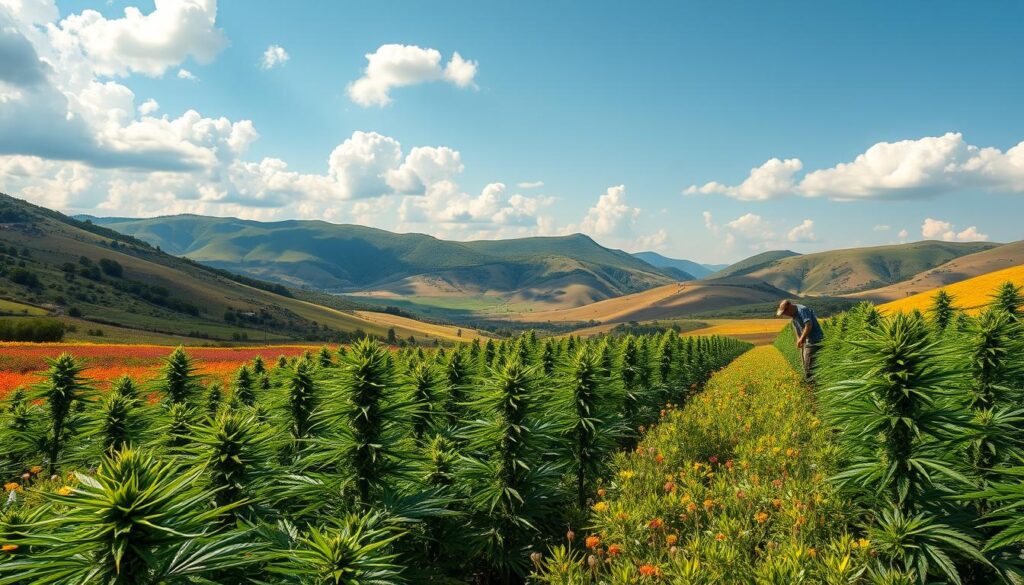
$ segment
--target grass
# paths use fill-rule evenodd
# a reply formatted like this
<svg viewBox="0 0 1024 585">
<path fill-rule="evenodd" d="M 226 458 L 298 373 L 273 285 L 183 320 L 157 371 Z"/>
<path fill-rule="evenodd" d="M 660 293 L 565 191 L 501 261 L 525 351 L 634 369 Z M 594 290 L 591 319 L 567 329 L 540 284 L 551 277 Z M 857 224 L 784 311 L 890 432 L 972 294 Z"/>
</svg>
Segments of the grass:
<svg viewBox="0 0 1024 585">
<path fill-rule="evenodd" d="M 836 466 L 829 436 L 813 410 L 813 397 L 775 347 L 765 346 L 751 350 L 711 378 L 705 390 L 680 409 L 671 407 L 656 426 L 649 429 L 636 451 L 616 458 L 611 481 L 597 492 L 588 525 L 593 529 L 552 551 L 542 566 L 541 581 L 553 583 L 623 583 L 642 582 L 703 583 L 739 583 L 852 582 L 871 556 L 870 544 L 856 541 L 845 531 L 851 508 L 825 480 Z"/>
<path fill-rule="evenodd" d="M 1024 285 L 1024 266 L 1016 266 L 985 274 L 942 287 L 948 293 L 954 297 L 954 306 L 973 315 L 979 313 L 983 306 L 991 301 L 991 296 L 999 285 L 1009 280 L 1017 285 Z M 919 311 L 926 312 L 931 307 L 934 295 L 939 288 L 880 305 L 878 309 L 883 313 Z"/>
<path fill-rule="evenodd" d="M 40 307 L 35 306 L 4 299 L 0 299 L 0 314 L 26 315 L 35 316 L 43 316 L 48 314 L 48 311 Z"/>
</svg>

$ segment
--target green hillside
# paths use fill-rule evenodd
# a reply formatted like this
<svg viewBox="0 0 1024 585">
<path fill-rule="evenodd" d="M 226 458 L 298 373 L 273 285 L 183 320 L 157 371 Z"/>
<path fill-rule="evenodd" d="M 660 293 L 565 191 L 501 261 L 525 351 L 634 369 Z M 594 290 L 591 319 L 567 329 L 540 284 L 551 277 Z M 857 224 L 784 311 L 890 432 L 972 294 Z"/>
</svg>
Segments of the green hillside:
<svg viewBox="0 0 1024 585">
<path fill-rule="evenodd" d="M 674 281 L 674 277 L 626 253 L 602 247 L 588 237 L 579 234 L 562 237 L 540 237 L 492 241 L 452 242 L 421 234 L 398 234 L 368 227 L 313 221 L 261 222 L 228 218 L 181 215 L 146 219 L 92 218 L 94 222 L 134 236 L 175 255 L 182 255 L 208 265 L 291 286 L 331 292 L 386 291 L 402 297 L 414 293 L 428 297 L 423 287 L 456 295 L 518 295 L 525 299 L 547 299 L 565 297 L 571 289 L 573 299 L 594 300 L 633 292 Z"/>
<path fill-rule="evenodd" d="M 768 251 L 757 254 L 723 268 L 709 278 L 724 278 L 742 275 L 762 267 L 780 259 L 799 255 L 798 253 L 787 250 L 779 250 L 775 251 Z"/>
<path fill-rule="evenodd" d="M 834 295 L 872 289 L 907 280 L 921 272 L 943 264 L 955 258 L 996 247 L 999 244 L 984 242 L 960 243 L 934 241 L 924 241 L 906 244 L 844 249 L 801 255 L 785 252 L 771 252 L 758 255 L 728 268 L 711 278 L 737 277 L 741 279 L 765 282 L 783 290 L 802 295 Z M 771 258 L 771 254 L 784 255 Z"/>
<path fill-rule="evenodd" d="M 633 256 L 663 270 L 674 270 L 682 277 L 677 280 L 690 280 L 707 277 L 714 272 L 703 265 L 697 263 L 689 260 L 670 258 L 656 252 L 649 251 L 633 253 Z"/>
<path fill-rule="evenodd" d="M 293 297 L 286 287 L 228 273 L 162 252 L 142 240 L 0 194 L 0 308 L 0 312 L 15 315 L 52 315 L 81 330 L 129 337 L 127 332 L 148 332 L 146 340 L 157 340 L 162 334 L 169 343 L 185 337 L 216 341 L 344 340 L 361 331 L 384 336 L 389 328 L 351 313 L 361 306 L 339 299 L 329 308 Z M 424 335 L 417 327 L 395 327 L 399 336 Z"/>
</svg>

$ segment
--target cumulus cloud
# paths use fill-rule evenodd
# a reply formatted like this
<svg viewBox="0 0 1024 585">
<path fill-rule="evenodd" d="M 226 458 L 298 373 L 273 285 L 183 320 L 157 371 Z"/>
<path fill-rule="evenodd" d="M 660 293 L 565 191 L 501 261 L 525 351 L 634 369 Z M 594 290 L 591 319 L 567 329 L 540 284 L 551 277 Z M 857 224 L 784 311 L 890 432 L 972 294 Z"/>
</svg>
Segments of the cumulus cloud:
<svg viewBox="0 0 1024 585">
<path fill-rule="evenodd" d="M 379 47 L 375 52 L 366 54 L 368 63 L 363 76 L 348 85 L 348 94 L 352 101 L 364 107 L 388 105 L 391 101 L 390 91 L 394 88 L 414 85 L 441 80 L 447 81 L 459 87 L 472 87 L 478 66 L 477 62 L 465 60 L 457 51 L 442 69 L 442 56 L 439 50 L 412 45 L 386 44 Z"/>
<path fill-rule="evenodd" d="M 200 79 L 190 71 L 186 69 L 182 68 L 177 71 L 177 77 L 180 79 L 190 81 L 197 81 Z"/>
<path fill-rule="evenodd" d="M 703 217 L 705 228 L 715 237 L 722 241 L 726 249 L 742 248 L 744 250 L 754 251 L 767 249 L 773 245 L 776 236 L 768 222 L 760 215 L 749 212 L 721 225 L 716 222 L 711 212 L 703 211 Z"/>
<path fill-rule="evenodd" d="M 156 100 L 151 98 L 146 101 L 139 106 L 138 109 L 139 114 L 143 116 L 147 116 L 152 114 L 159 110 L 159 104 Z"/>
<path fill-rule="evenodd" d="M 590 208 L 580 224 L 579 229 L 584 233 L 595 236 L 620 236 L 629 234 L 636 219 L 642 210 L 630 206 L 626 200 L 625 185 L 618 185 L 608 188 L 604 194 L 600 196 L 596 205 Z"/>
<path fill-rule="evenodd" d="M 787 240 L 791 242 L 812 242 L 816 240 L 816 236 L 813 231 L 814 223 L 811 219 L 804 219 L 801 224 L 791 229 L 787 235 Z"/>
<path fill-rule="evenodd" d="M 276 67 L 285 65 L 290 60 L 290 56 L 284 48 L 279 45 L 274 44 L 269 46 L 264 52 L 261 61 L 261 68 L 268 70 Z"/>
<path fill-rule="evenodd" d="M 48 70 L 48 66 L 40 60 L 38 55 L 29 40 L 14 28 L 0 26 L 0 61 L 3 65 L 0 69 L 0 87 L 5 84 L 14 87 L 34 87 L 45 82 Z"/>
<path fill-rule="evenodd" d="M 153 11 L 146 14 L 136 7 L 126 7 L 122 18 L 108 20 L 95 10 L 85 10 L 79 14 L 70 15 L 51 29 L 51 33 L 60 44 L 77 47 L 88 60 L 97 76 L 125 76 L 133 72 L 158 77 L 190 57 L 200 63 L 208 63 L 228 44 L 223 32 L 215 26 L 217 11 L 217 0 L 155 0 Z"/>
<path fill-rule="evenodd" d="M 504 183 L 493 183 L 486 185 L 478 195 L 474 196 L 464 192 L 452 181 L 444 180 L 430 186 L 423 197 L 405 197 L 399 208 L 399 220 L 405 224 L 445 224 L 449 234 L 456 227 L 466 228 L 476 225 L 478 234 L 481 227 L 488 226 L 495 228 L 537 228 L 541 221 L 540 212 L 554 201 L 548 197 L 529 197 L 516 193 L 509 193 Z M 533 229 L 520 233 L 534 233 Z"/>
<path fill-rule="evenodd" d="M 667 231 L 662 228 L 651 234 L 638 237 L 635 241 L 631 248 L 638 251 L 664 251 L 669 241 L 669 237 Z"/>
<path fill-rule="evenodd" d="M 976 226 L 970 226 L 960 231 L 956 231 L 955 226 L 950 222 L 930 218 L 926 218 L 922 225 L 922 236 L 926 239 L 934 239 L 953 242 L 964 242 L 987 241 L 990 236 L 979 232 Z"/>
<path fill-rule="evenodd" d="M 454 52 L 450 60 L 445 67 L 443 75 L 444 79 L 461 88 L 472 87 L 477 72 L 478 66 L 477 62 L 464 59 L 458 52 Z"/>
<path fill-rule="evenodd" d="M 798 181 L 796 175 L 804 167 L 799 159 L 771 159 L 761 166 L 752 169 L 747 179 L 738 185 L 729 185 L 714 181 L 685 188 L 684 194 L 720 194 L 743 200 L 768 200 L 790 195 L 827 198 L 837 200 L 892 199 L 909 199 L 931 197 L 953 191 L 972 189 L 1024 193 L 1024 141 L 1004 152 L 996 148 L 969 145 L 960 133 L 951 133 L 938 136 L 874 144 L 852 161 L 808 172 Z"/>
<path fill-rule="evenodd" d="M 689 186 L 683 194 L 723 194 L 741 200 L 763 200 L 775 198 L 791 193 L 795 189 L 794 175 L 802 169 L 802 162 L 798 159 L 790 159 L 782 160 L 774 158 L 757 167 L 751 169 L 749 177 L 738 186 L 730 186 L 715 182 L 710 182 L 700 186 Z"/>
</svg>

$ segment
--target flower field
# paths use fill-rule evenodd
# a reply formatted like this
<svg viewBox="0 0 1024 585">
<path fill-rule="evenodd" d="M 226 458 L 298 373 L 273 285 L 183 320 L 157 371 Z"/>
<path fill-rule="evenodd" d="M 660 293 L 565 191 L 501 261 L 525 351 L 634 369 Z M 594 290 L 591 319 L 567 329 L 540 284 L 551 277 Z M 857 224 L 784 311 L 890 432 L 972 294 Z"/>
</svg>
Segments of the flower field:
<svg viewBox="0 0 1024 585">
<path fill-rule="evenodd" d="M 609 481 L 597 491 L 589 534 L 556 548 L 540 564 L 538 581 L 550 583 L 623 583 L 646 582 L 695 583 L 745 583 L 850 582 L 863 571 L 871 553 L 870 542 L 853 537 L 846 527 L 853 509 L 840 497 L 826 479 L 835 471 L 835 451 L 813 407 L 813 396 L 775 347 L 761 346 L 745 354 L 711 379 L 705 391 L 681 408 L 668 408 L 634 452 L 617 456 Z"/>
<path fill-rule="evenodd" d="M 41 382 L 40 374 L 47 368 L 46 360 L 58 357 L 61 353 L 69 353 L 82 360 L 86 367 L 84 375 L 95 382 L 104 384 L 125 375 L 144 383 L 158 376 L 164 360 L 171 351 L 167 346 L 150 345 L 95 344 L 41 343 L 22 343 L 0 342 L 0 398 L 4 397 L 16 388 Z M 201 374 L 226 383 L 241 365 L 259 356 L 266 361 L 276 360 L 278 356 L 294 357 L 308 351 L 316 351 L 318 346 L 282 345 L 272 346 L 216 348 L 212 347 L 194 347 L 186 349 L 198 362 Z"/>
</svg>

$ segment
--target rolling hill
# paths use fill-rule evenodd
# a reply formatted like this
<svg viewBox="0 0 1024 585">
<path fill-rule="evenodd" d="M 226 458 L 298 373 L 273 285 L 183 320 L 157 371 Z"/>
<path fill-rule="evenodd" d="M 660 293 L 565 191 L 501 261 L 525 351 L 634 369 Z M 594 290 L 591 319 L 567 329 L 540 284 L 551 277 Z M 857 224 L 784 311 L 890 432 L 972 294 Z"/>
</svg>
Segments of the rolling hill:
<svg viewBox="0 0 1024 585">
<path fill-rule="evenodd" d="M 805 295 L 839 295 L 877 288 L 906 280 L 923 271 L 936 267 L 956 258 L 994 248 L 999 244 L 983 242 L 973 243 L 957 243 L 934 241 L 923 241 L 905 244 L 844 249 L 800 255 L 789 252 L 767 252 L 740 262 L 711 277 L 709 281 L 726 278 L 735 281 L 762 282 L 794 294 Z"/>
<path fill-rule="evenodd" d="M 706 266 L 689 260 L 670 258 L 653 251 L 635 252 L 634 256 L 658 268 L 665 269 L 673 269 L 678 271 L 684 276 L 689 278 L 678 278 L 682 281 L 703 278 L 710 275 L 715 271 Z"/>
<path fill-rule="evenodd" d="M 861 298 L 877 302 L 891 301 L 952 284 L 974 277 L 1006 268 L 1024 264 L 1024 240 L 1022 240 L 956 258 L 937 267 L 924 271 L 905 281 L 884 287 L 851 294 L 849 298 Z"/>
<path fill-rule="evenodd" d="M 725 267 L 715 273 L 712 277 L 721 279 L 746 274 L 752 271 L 770 264 L 777 260 L 799 255 L 798 253 L 787 250 L 780 250 L 776 251 L 768 251 L 760 253 Z"/>
<path fill-rule="evenodd" d="M 363 318 L 339 303 L 333 309 L 295 298 L 285 287 L 227 273 L 167 254 L 138 239 L 0 194 L 0 297 L 5 299 L 11 315 L 29 314 L 29 306 L 82 328 L 112 332 L 143 331 L 176 343 L 183 337 L 225 341 L 340 340 L 360 331 L 384 336 L 391 327 L 399 337 L 458 339 L 476 337 L 476 332 L 425 324 L 409 319 L 400 322 Z"/>
<path fill-rule="evenodd" d="M 774 302 L 786 297 L 788 293 L 765 284 L 747 283 L 733 283 L 725 281 L 696 281 L 662 286 L 638 293 L 601 301 L 575 308 L 515 314 L 511 319 L 530 323 L 583 324 L 596 322 L 601 324 L 674 319 L 704 312 L 758 303 Z"/>
<path fill-rule="evenodd" d="M 145 219 L 91 218 L 96 223 L 139 238 L 174 255 L 184 256 L 207 265 L 290 286 L 330 292 L 359 293 L 378 299 L 416 296 L 422 298 L 460 297 L 465 298 L 500 297 L 503 302 L 526 302 L 555 307 L 576 306 L 673 282 L 676 277 L 622 251 L 604 248 L 585 235 L 460 242 L 447 241 L 421 234 L 399 234 L 362 226 L 333 224 L 321 221 L 286 221 L 270 223 L 227 218 L 180 215 Z"/>
<path fill-rule="evenodd" d="M 1009 281 L 1019 286 L 1024 286 L 1024 265 L 1018 265 L 973 277 L 965 280 L 883 304 L 878 307 L 881 312 L 906 311 L 919 310 L 926 313 L 932 305 L 932 298 L 939 288 L 943 289 L 953 297 L 953 305 L 970 313 L 975 314 L 991 301 L 991 296 L 1002 283 Z"/>
</svg>

